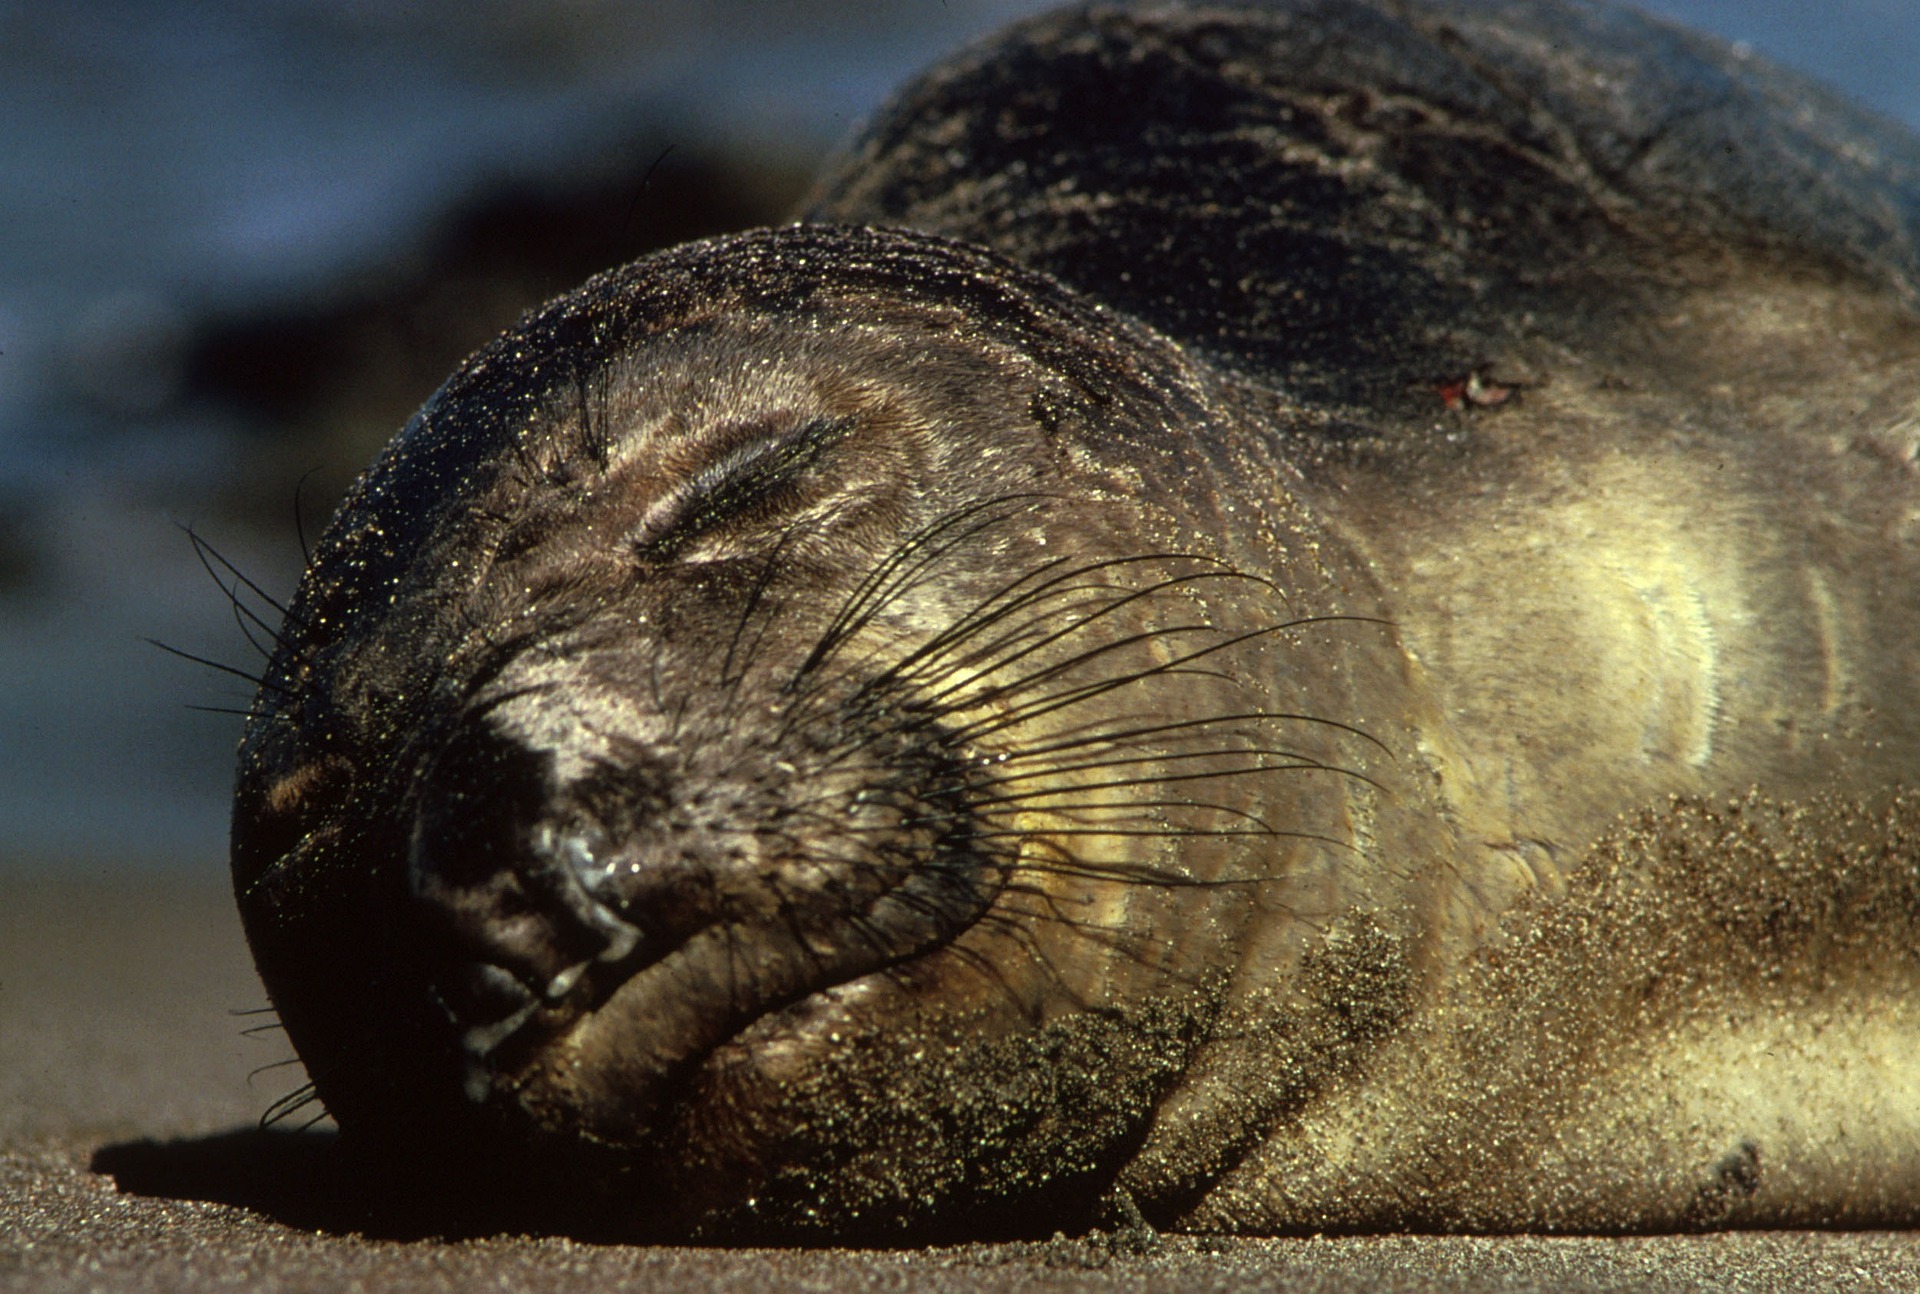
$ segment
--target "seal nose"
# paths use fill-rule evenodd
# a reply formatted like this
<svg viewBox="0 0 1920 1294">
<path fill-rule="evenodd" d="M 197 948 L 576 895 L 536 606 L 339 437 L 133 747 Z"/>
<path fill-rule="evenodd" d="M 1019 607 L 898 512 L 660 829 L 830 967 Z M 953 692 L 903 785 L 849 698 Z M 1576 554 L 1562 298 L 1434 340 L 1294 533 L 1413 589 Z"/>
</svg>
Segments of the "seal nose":
<svg viewBox="0 0 1920 1294">
<path fill-rule="evenodd" d="M 608 907 L 611 845 L 600 826 L 574 813 L 557 822 L 549 814 L 554 786 L 552 754 L 530 748 L 481 724 L 461 731 L 440 753 L 428 771 L 410 842 L 407 875 L 415 916 L 429 934 L 432 986 L 457 1027 L 470 1064 L 469 1093 L 485 1096 L 485 1079 L 471 1070 L 544 1005 L 565 998 L 593 963 L 624 960 L 638 948 L 641 933 Z"/>
</svg>

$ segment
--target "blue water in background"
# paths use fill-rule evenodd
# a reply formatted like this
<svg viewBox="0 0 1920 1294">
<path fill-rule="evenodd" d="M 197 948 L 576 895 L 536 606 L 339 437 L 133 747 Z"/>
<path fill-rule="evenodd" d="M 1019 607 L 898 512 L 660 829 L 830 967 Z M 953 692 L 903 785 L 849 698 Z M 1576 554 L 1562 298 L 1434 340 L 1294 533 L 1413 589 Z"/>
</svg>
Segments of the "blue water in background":
<svg viewBox="0 0 1920 1294">
<path fill-rule="evenodd" d="M 33 5 L 0 2 L 0 530 L 28 536 L 48 566 L 39 594 L 0 595 L 0 865 L 40 862 L 81 870 L 145 864 L 221 869 L 236 719 L 188 711 L 187 704 L 244 706 L 248 689 L 155 651 L 143 637 L 244 664 L 238 633 L 177 527 L 198 520 L 213 487 L 235 470 L 235 428 L 170 413 L 168 355 L 194 318 L 249 302 L 294 300 L 406 245 L 420 226 L 484 180 L 542 175 L 630 139 L 640 123 L 771 155 L 819 155 L 919 65 L 1041 3 L 676 0 L 637 6 L 602 0 L 559 6 L 522 0 L 432 0 L 396 7 L 373 0 L 217 0 L 169 5 L 93 0 Z M 1670 0 L 1648 6 L 1810 73 L 1880 112 L 1920 126 L 1920 5 L 1911 0 Z M 283 541 L 223 543 L 276 596 L 291 590 L 300 558 L 290 522 Z"/>
</svg>

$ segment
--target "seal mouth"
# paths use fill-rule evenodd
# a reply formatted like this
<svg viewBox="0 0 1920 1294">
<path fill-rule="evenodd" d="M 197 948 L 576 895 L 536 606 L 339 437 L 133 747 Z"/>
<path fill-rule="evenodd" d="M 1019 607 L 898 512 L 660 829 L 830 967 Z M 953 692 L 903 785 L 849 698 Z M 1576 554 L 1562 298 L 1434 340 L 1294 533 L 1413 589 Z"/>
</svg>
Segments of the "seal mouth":
<svg viewBox="0 0 1920 1294">
<path fill-rule="evenodd" d="M 528 1110 L 543 1127 L 561 1123 L 597 1142 L 634 1145 L 652 1138 L 702 1066 L 724 1049 L 792 1008 L 826 1001 L 826 995 L 944 948 L 978 920 L 992 900 L 985 887 L 948 886 L 945 894 L 906 878 L 861 912 L 846 914 L 846 925 L 866 932 L 860 939 L 733 925 L 710 927 L 656 959 L 609 968 L 610 991 L 592 992 L 578 1012 L 561 1012 L 559 1031 L 518 1029 L 485 1065 L 494 1096 Z M 589 981 L 603 977 L 597 965 L 582 972 Z M 543 1014 L 543 1004 L 535 1003 L 528 1019 Z"/>
<path fill-rule="evenodd" d="M 425 773 L 405 868 L 415 921 L 427 932 L 426 990 L 454 1029 L 466 1100 L 545 1130 L 623 1146 L 647 1140 L 685 1074 L 756 1021 L 818 993 L 944 947 L 980 918 L 1004 883 L 1004 842 L 988 842 L 968 803 L 963 760 L 921 737 L 854 759 L 777 760 L 757 767 L 751 755 L 578 729 L 559 747 L 529 743 L 510 702 L 461 727 Z"/>
<path fill-rule="evenodd" d="M 530 873 L 547 882 L 539 888 L 548 929 L 569 929 L 601 941 L 599 949 L 543 977 L 526 967 L 532 959 L 522 955 L 513 959 L 518 965 L 480 958 L 440 967 L 428 989 L 459 1034 L 465 1095 L 475 1103 L 484 1102 L 493 1091 L 492 1057 L 545 1010 L 563 1005 L 595 966 L 615 967 L 645 958 L 644 931 L 624 918 L 607 897 L 614 868 L 595 853 L 605 853 L 605 841 L 599 832 L 562 832 L 543 822 L 532 832 Z M 431 871 L 415 862 L 408 869 L 416 884 L 415 899 L 427 899 L 417 882 Z M 421 858 L 420 842 L 416 839 L 411 858 Z M 548 938 L 557 948 L 564 944 L 549 932 Z"/>
</svg>

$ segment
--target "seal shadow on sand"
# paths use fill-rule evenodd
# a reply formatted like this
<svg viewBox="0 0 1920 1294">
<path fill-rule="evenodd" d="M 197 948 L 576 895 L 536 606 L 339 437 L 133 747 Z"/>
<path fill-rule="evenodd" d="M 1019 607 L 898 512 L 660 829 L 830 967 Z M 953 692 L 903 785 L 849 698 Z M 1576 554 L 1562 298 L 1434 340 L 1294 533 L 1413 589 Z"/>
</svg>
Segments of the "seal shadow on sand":
<svg viewBox="0 0 1920 1294">
<path fill-rule="evenodd" d="M 632 1244 L 636 1237 L 617 1228 L 583 1226 L 578 1215 L 542 1211 L 522 1199 L 459 1191 L 442 1178 L 431 1185 L 394 1175 L 354 1157 L 331 1129 L 288 1130 L 263 1126 L 244 1126 L 194 1137 L 129 1139 L 99 1146 L 88 1159 L 88 1171 L 113 1179 L 119 1193 L 161 1201 L 192 1201 L 233 1206 L 285 1227 L 332 1236 L 399 1242 L 467 1240 L 509 1235 L 523 1237 L 563 1236 L 579 1243 Z M 1118 1255 L 1143 1256 L 1160 1245 L 1162 1236 L 1144 1221 L 1130 1197 L 1120 1196 L 1084 1232 L 1056 1233 L 1051 1241 L 1027 1241 L 1041 1246 L 1050 1264 L 1100 1265 Z M 1219 1240 L 1203 1236 L 1194 1242 L 1204 1247 Z"/>
<path fill-rule="evenodd" d="M 344 1151 L 332 1130 L 287 1130 L 247 1126 L 199 1136 L 165 1140 L 142 1138 L 101 1145 L 89 1158 L 90 1171 L 112 1178 L 121 1193 L 163 1200 L 210 1202 L 242 1208 L 284 1225 L 304 1230 L 380 1239 L 471 1238 L 511 1231 L 516 1234 L 543 1233 L 550 1228 L 531 1225 L 522 1205 L 510 1217 L 504 1203 L 440 1191 L 431 1195 L 358 1163 Z"/>
</svg>

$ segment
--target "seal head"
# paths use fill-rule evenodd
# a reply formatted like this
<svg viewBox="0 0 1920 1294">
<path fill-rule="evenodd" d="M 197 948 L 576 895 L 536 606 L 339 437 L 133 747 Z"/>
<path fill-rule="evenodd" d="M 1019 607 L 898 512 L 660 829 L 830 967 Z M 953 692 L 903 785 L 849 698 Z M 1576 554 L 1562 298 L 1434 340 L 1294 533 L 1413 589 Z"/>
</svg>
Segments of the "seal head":
<svg viewBox="0 0 1920 1294">
<path fill-rule="evenodd" d="M 1203 1032 L 1219 991 L 1207 970 L 1275 888 L 1287 841 L 1344 846 L 1345 782 L 1364 790 L 1368 740 L 1307 708 L 1312 670 L 1279 689 L 1238 682 L 1250 662 L 1296 654 L 1300 634 L 1353 632 L 1300 606 L 1328 577 L 1307 558 L 1288 596 L 1236 569 L 1149 499 L 1219 475 L 1199 438 L 1221 385 L 1169 344 L 985 253 L 914 234 L 798 227 L 681 249 L 597 280 L 481 353 L 433 399 L 365 480 L 318 552 L 248 736 L 236 812 L 235 874 L 264 975 L 323 1098 L 345 1129 L 389 1147 L 451 1142 L 548 1165 L 557 1179 L 609 1173 L 665 1222 L 798 1207 L 768 1186 L 804 1167 L 812 1199 L 857 1225 L 872 1193 L 901 1222 L 900 1190 L 860 1181 L 819 1198 L 820 1165 L 874 1157 L 867 1103 L 888 1107 L 930 1143 L 921 1171 L 952 1175 L 978 1137 L 1033 1137 L 1032 1186 L 1108 1174 Z M 1048 1049 L 1110 1035 L 1113 1049 L 1069 1084 Z M 1277 538 L 1305 523 L 1277 497 L 1259 505 Z M 960 1179 L 921 1194 L 945 1205 L 987 1188 Z M 939 1108 L 974 1071 L 976 1111 Z M 1065 1104 L 1092 1091 L 1111 1112 L 1094 1121 Z M 1272 787 L 1319 781 L 1311 808 Z"/>
</svg>

